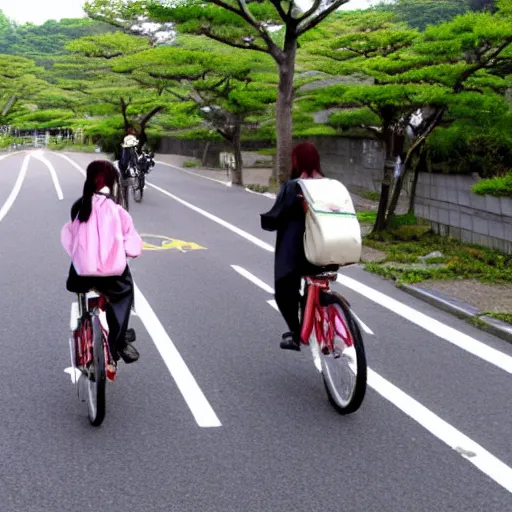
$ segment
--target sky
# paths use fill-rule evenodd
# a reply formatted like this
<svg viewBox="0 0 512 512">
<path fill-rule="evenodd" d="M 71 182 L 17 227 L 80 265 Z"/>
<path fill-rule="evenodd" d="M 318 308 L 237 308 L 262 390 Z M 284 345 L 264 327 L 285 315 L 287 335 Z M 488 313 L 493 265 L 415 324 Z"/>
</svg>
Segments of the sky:
<svg viewBox="0 0 512 512">
<path fill-rule="evenodd" d="M 0 0 L 0 8 L 6 16 L 20 23 L 30 22 L 40 24 L 49 19 L 74 18 L 83 16 L 82 6 L 85 0 Z M 350 0 L 344 8 L 353 9 L 368 7 L 373 0 Z"/>
</svg>

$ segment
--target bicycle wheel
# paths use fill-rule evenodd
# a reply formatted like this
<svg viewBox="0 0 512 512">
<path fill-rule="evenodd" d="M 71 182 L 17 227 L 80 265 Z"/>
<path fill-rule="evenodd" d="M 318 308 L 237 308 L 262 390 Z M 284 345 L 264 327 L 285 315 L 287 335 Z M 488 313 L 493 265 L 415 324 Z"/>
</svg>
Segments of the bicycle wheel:
<svg viewBox="0 0 512 512">
<path fill-rule="evenodd" d="M 127 212 L 129 209 L 129 188 L 128 181 L 129 180 L 125 179 L 122 181 L 121 188 L 121 205 Z"/>
<path fill-rule="evenodd" d="M 134 197 L 135 201 L 139 203 L 141 202 L 143 197 L 144 181 L 144 176 L 139 170 L 137 176 L 134 180 L 134 188 L 133 186 Z"/>
<path fill-rule="evenodd" d="M 99 318 L 93 315 L 91 319 L 92 333 L 92 362 L 89 368 L 89 373 L 87 383 L 87 402 L 89 421 L 94 426 L 100 426 L 104 419 L 106 410 L 106 374 L 104 340 L 104 336 Z"/>
<path fill-rule="evenodd" d="M 367 383 L 367 364 L 362 335 L 356 320 L 353 316 L 349 306 L 345 299 L 335 292 L 323 292 L 321 296 L 321 307 L 325 307 L 325 319 L 323 327 L 324 339 L 332 339 L 332 350 L 327 348 L 319 352 L 325 389 L 331 404 L 341 415 L 350 414 L 358 410 L 362 403 L 365 395 Z"/>
</svg>

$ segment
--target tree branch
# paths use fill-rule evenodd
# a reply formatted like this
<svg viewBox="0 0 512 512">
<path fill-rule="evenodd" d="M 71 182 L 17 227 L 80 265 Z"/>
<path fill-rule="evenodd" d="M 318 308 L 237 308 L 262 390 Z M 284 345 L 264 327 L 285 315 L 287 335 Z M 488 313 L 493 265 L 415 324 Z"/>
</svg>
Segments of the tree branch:
<svg viewBox="0 0 512 512">
<path fill-rule="evenodd" d="M 121 109 L 123 117 L 125 130 L 127 130 L 129 128 L 130 124 L 127 117 L 127 111 L 128 105 L 125 101 L 124 98 L 121 97 L 120 99 Z"/>
<path fill-rule="evenodd" d="M 204 77 L 204 71 L 196 75 L 176 74 L 163 74 L 155 72 L 149 72 L 148 75 L 153 78 L 157 79 L 172 80 L 176 81 L 187 80 L 197 80 Z"/>
<path fill-rule="evenodd" d="M 272 4 L 275 8 L 282 20 L 286 22 L 290 19 L 288 15 L 283 9 L 281 5 L 281 1 L 279 0 L 270 0 Z"/>
<path fill-rule="evenodd" d="M 167 92 L 174 96 L 180 100 L 183 101 L 187 101 L 191 99 L 190 97 L 184 96 L 176 92 L 171 90 L 172 89 L 167 89 Z"/>
<path fill-rule="evenodd" d="M 319 24 L 333 12 L 346 3 L 350 0 L 335 0 L 330 6 L 313 18 L 308 22 L 307 19 L 302 20 L 298 28 L 297 32 L 297 36 L 301 35 L 315 27 Z"/>
<path fill-rule="evenodd" d="M 200 34 L 204 35 L 209 38 L 235 48 L 245 49 L 249 49 L 265 53 L 270 55 L 270 50 L 267 48 L 262 48 L 261 46 L 255 45 L 252 43 L 243 44 L 237 43 L 216 35 L 211 31 L 209 27 L 201 27 Z"/>
<path fill-rule="evenodd" d="M 297 20 L 298 24 L 299 23 L 306 20 L 317 11 L 321 4 L 321 0 L 314 0 L 314 2 L 311 8 L 307 11 L 300 17 Z M 290 0 L 292 4 L 294 2 Z"/>
<path fill-rule="evenodd" d="M 427 127 L 419 137 L 415 141 L 409 149 L 407 153 L 406 157 L 404 161 L 404 168 L 408 165 L 414 154 L 417 149 L 423 144 L 433 131 L 438 125 L 442 119 L 446 111 L 446 108 L 441 108 L 436 113 Z"/>
<path fill-rule="evenodd" d="M 143 117 L 140 124 L 143 130 L 146 125 L 155 115 L 164 110 L 164 106 L 160 106 L 156 107 Z"/>
<path fill-rule="evenodd" d="M 494 51 L 485 59 L 479 60 L 478 64 L 476 64 L 466 70 L 462 73 L 454 86 L 454 90 L 456 93 L 461 92 L 464 82 L 471 76 L 477 72 L 481 69 L 485 68 L 490 62 L 497 58 L 499 54 L 509 46 L 512 42 L 512 37 L 509 37 Z"/>
</svg>

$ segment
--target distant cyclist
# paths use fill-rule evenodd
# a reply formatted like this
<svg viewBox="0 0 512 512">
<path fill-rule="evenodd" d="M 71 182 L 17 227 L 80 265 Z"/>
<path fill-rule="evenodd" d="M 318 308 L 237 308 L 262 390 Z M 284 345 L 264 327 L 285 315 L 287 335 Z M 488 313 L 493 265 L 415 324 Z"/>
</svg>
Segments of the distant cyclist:
<svg viewBox="0 0 512 512">
<path fill-rule="evenodd" d="M 274 206 L 266 213 L 261 215 L 261 228 L 268 231 L 277 231 L 275 258 L 275 299 L 281 313 L 289 328 L 289 332 L 283 334 L 280 345 L 281 349 L 300 351 L 300 342 L 301 328 L 299 316 L 301 280 L 303 276 L 317 274 L 327 269 L 314 266 L 307 261 L 304 250 L 305 214 L 301 197 L 301 190 L 296 179 L 317 179 L 325 177 L 320 165 L 320 157 L 316 147 L 311 143 L 305 142 L 296 146 L 292 153 L 292 166 L 290 180 L 283 184 L 277 196 Z"/>
<path fill-rule="evenodd" d="M 137 138 L 137 134 L 134 128 L 131 127 L 127 129 L 122 145 L 122 152 L 121 159 L 119 163 L 119 167 L 123 176 L 126 177 L 126 174 L 129 167 L 136 168 L 138 160 L 137 148 L 139 145 L 139 141 Z"/>
<path fill-rule="evenodd" d="M 126 364 L 139 360 L 139 353 L 127 340 L 127 331 L 131 310 L 134 300 L 134 285 L 126 258 L 140 256 L 142 249 L 142 241 L 134 226 L 132 219 L 128 212 L 113 200 L 111 193 L 118 178 L 117 169 L 108 161 L 94 161 L 88 167 L 82 197 L 73 204 L 71 211 L 71 221 L 63 227 L 61 237 L 62 243 L 72 261 L 67 282 L 67 290 L 74 293 L 85 293 L 93 289 L 104 295 L 108 301 L 106 312 L 109 329 L 109 346 L 113 357 L 116 361 L 121 357 Z"/>
</svg>

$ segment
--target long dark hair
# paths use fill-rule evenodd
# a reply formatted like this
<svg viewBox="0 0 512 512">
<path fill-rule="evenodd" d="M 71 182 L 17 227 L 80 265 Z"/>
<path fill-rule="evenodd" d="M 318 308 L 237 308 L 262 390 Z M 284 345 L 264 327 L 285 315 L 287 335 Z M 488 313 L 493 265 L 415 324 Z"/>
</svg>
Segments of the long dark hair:
<svg viewBox="0 0 512 512">
<path fill-rule="evenodd" d="M 292 162 L 291 179 L 298 179 L 304 171 L 310 178 L 315 171 L 324 176 L 320 163 L 320 156 L 315 145 L 310 142 L 304 142 L 297 145 L 292 152 Z"/>
<path fill-rule="evenodd" d="M 113 191 L 114 184 L 118 183 L 118 172 L 112 163 L 107 160 L 98 160 L 90 163 L 87 169 L 87 175 L 83 190 L 83 193 L 80 210 L 78 216 L 79 221 L 83 223 L 88 221 L 92 210 L 92 201 L 93 195 L 106 186 L 112 191 Z"/>
</svg>

